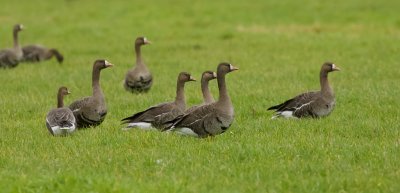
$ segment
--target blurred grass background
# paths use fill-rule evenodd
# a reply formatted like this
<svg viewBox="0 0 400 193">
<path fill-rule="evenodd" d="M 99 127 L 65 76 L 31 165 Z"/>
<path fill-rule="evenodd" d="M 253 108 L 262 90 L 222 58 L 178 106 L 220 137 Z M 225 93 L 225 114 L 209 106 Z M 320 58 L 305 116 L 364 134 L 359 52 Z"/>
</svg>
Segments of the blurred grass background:
<svg viewBox="0 0 400 193">
<path fill-rule="evenodd" d="M 180 0 L 168 1 L 153 0 L 143 1 L 90 1 L 86 0 L 18 1 L 2 0 L 0 10 L 0 48 L 12 47 L 12 26 L 17 23 L 25 24 L 26 29 L 20 33 L 21 45 L 37 43 L 57 48 L 65 55 L 65 62 L 60 66 L 55 59 L 38 64 L 20 64 L 16 69 L 0 70 L 0 189 L 4 192 L 398 192 L 400 179 L 399 86 L 400 16 L 398 12 L 400 2 L 393 0 L 285 1 L 270 0 L 266 1 L 184 1 Z M 132 130 L 128 132 L 121 131 L 120 119 L 158 103 L 174 100 L 176 77 L 181 70 L 191 72 L 198 80 L 204 70 L 215 70 L 220 61 L 228 61 L 241 69 L 227 76 L 228 89 L 235 107 L 236 119 L 226 134 L 203 140 L 162 133 Z M 109 112 L 105 121 L 99 127 L 76 132 L 72 137 L 58 138 L 50 136 L 45 126 L 45 115 L 56 103 L 56 92 L 60 85 L 68 86 L 73 93 L 65 98 L 66 104 L 91 93 L 91 72 L 93 61 L 103 57 L 116 65 L 101 72 L 101 84 L 107 100 Z M 329 79 L 336 93 L 337 107 L 329 117 L 317 120 L 270 120 L 272 113 L 265 109 L 307 90 L 319 89 L 318 73 L 323 61 L 334 61 L 343 71 L 331 73 Z M 152 89 L 148 94 L 133 95 L 123 90 L 122 81 L 127 70 L 134 65 L 133 43 L 136 37 L 145 35 L 153 44 L 142 48 L 143 58 L 155 77 Z M 201 103 L 200 82 L 186 84 L 186 94 L 188 106 Z M 217 98 L 216 82 L 211 82 L 211 90 Z"/>
</svg>

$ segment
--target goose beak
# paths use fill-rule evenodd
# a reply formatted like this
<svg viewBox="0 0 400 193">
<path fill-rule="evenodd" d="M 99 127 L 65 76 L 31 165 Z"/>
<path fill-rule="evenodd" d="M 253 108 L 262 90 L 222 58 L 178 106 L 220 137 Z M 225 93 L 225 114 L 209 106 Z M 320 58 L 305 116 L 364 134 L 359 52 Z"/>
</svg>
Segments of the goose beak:
<svg viewBox="0 0 400 193">
<path fill-rule="evenodd" d="M 196 81 L 196 79 L 192 76 L 190 76 L 189 81 Z"/>
<path fill-rule="evenodd" d="M 115 66 L 113 64 L 107 61 L 105 61 L 105 65 L 106 67 L 110 67 Z"/>
<path fill-rule="evenodd" d="M 340 68 L 338 67 L 334 64 L 332 66 L 332 70 L 335 71 L 340 71 Z"/>
<path fill-rule="evenodd" d="M 230 65 L 230 71 L 233 71 L 238 70 L 240 69 L 232 65 Z"/>
<path fill-rule="evenodd" d="M 67 94 L 71 94 L 71 93 L 68 89 Z"/>
</svg>

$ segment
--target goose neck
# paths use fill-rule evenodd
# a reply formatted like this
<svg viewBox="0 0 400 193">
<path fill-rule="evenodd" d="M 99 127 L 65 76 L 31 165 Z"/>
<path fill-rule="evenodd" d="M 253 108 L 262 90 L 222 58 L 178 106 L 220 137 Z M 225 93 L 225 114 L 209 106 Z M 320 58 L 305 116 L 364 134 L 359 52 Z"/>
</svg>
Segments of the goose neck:
<svg viewBox="0 0 400 193">
<path fill-rule="evenodd" d="M 226 102 L 230 103 L 230 97 L 229 97 L 225 81 L 225 77 L 226 73 L 218 73 L 217 75 L 217 79 L 219 91 L 219 102 Z"/>
<path fill-rule="evenodd" d="M 93 96 L 102 95 L 102 91 L 101 89 L 99 79 L 100 81 L 100 69 L 98 67 L 94 66 L 93 68 L 92 75 L 92 82 Z"/>
<path fill-rule="evenodd" d="M 201 88 L 204 102 L 208 104 L 209 103 L 213 102 L 213 97 L 211 95 L 209 88 L 209 84 L 208 80 L 202 79 L 201 84 Z"/>
<path fill-rule="evenodd" d="M 135 44 L 136 61 L 136 63 L 137 66 L 141 66 L 143 65 L 141 53 L 141 45 L 139 44 Z"/>
<path fill-rule="evenodd" d="M 178 80 L 177 83 L 177 87 L 176 94 L 175 103 L 184 108 L 183 109 L 185 108 L 185 103 L 184 86 L 185 82 L 181 81 Z"/>
<path fill-rule="evenodd" d="M 57 108 L 60 108 L 64 107 L 64 103 L 63 100 L 64 96 L 60 91 L 57 96 Z"/>
<path fill-rule="evenodd" d="M 320 81 L 321 91 L 323 94 L 327 93 L 331 93 L 332 91 L 332 89 L 329 84 L 328 77 L 328 72 L 324 71 L 321 71 L 320 74 Z"/>
</svg>

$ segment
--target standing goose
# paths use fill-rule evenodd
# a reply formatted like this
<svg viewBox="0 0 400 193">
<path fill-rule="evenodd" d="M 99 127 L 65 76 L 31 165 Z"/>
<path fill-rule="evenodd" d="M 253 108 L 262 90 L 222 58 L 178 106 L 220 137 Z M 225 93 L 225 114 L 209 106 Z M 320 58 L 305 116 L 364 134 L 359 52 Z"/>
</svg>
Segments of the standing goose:
<svg viewBox="0 0 400 193">
<path fill-rule="evenodd" d="M 132 69 L 127 72 L 125 78 L 124 83 L 124 87 L 127 91 L 134 92 L 147 92 L 150 88 L 152 85 L 153 80 L 152 75 L 150 72 L 142 59 L 141 52 L 141 46 L 143 45 L 150 44 L 150 40 L 149 42 L 145 37 L 138 37 L 135 42 L 136 64 L 136 66 Z"/>
<path fill-rule="evenodd" d="M 18 37 L 18 33 L 23 30 L 23 25 L 21 24 L 16 24 L 13 29 L 13 36 L 14 44 L 14 48 L 12 48 L 0 50 L 0 67 L 5 68 L 13 68 L 17 66 L 22 58 L 23 58 L 23 53 L 21 48 L 19 44 Z"/>
<path fill-rule="evenodd" d="M 107 108 L 104 95 L 100 86 L 100 81 L 99 83 L 100 75 L 100 70 L 113 66 L 114 65 L 105 60 L 96 60 L 93 66 L 92 77 L 92 85 L 93 95 L 89 97 L 86 97 L 76 101 L 69 105 L 69 108 L 72 110 L 77 121 L 77 128 L 85 128 L 98 125 L 102 123 L 106 116 L 107 112 Z"/>
<path fill-rule="evenodd" d="M 207 71 L 203 72 L 201 80 L 201 87 L 203 98 L 203 102 L 202 104 L 193 106 L 186 110 L 185 113 L 188 113 L 194 110 L 200 106 L 212 103 L 215 101 L 209 89 L 208 83 L 210 82 L 208 81 L 215 79 L 217 76 L 218 75 L 214 72 L 210 71 Z"/>
<path fill-rule="evenodd" d="M 191 112 L 186 114 L 175 121 L 168 131 L 174 131 L 185 135 L 189 135 L 203 138 L 209 136 L 214 136 L 225 132 L 229 128 L 232 123 L 234 119 L 234 111 L 232 103 L 228 93 L 225 81 L 225 75 L 230 72 L 234 71 L 239 69 L 228 63 L 219 63 L 217 70 L 217 79 L 219 91 L 219 98 L 216 102 L 206 105 L 201 106 Z"/>
<path fill-rule="evenodd" d="M 309 117 L 316 118 L 323 117 L 329 115 L 334 108 L 335 104 L 335 99 L 333 90 L 329 84 L 328 79 L 328 73 L 331 72 L 340 70 L 336 65 L 330 62 L 325 62 L 322 66 L 320 72 L 320 81 L 321 91 L 314 91 L 301 94 L 293 98 L 288 100 L 281 104 L 274 106 L 268 108 L 268 110 L 275 110 L 275 114 L 272 119 L 279 117 L 292 118 L 298 118 Z"/>
<path fill-rule="evenodd" d="M 62 54 L 56 49 L 53 48 L 49 49 L 41 45 L 27 45 L 22 48 L 23 54 L 23 61 L 30 62 L 40 62 L 42 61 L 51 59 L 54 55 L 60 64 L 62 63 L 64 58 Z"/>
<path fill-rule="evenodd" d="M 181 72 L 178 77 L 177 82 L 176 96 L 175 101 L 171 102 L 164 103 L 151 107 L 144 111 L 135 114 L 129 117 L 122 119 L 123 124 L 129 124 L 125 130 L 130 128 L 153 129 L 158 129 L 162 130 L 171 124 L 173 120 L 178 116 L 182 115 L 184 112 L 186 104 L 184 92 L 184 86 L 186 82 L 191 81 L 196 81 L 189 73 L 185 72 Z"/>
<path fill-rule="evenodd" d="M 60 87 L 58 91 L 57 100 L 57 108 L 52 110 L 47 114 L 46 119 L 46 125 L 50 133 L 54 136 L 60 136 L 70 134 L 74 132 L 76 127 L 76 120 L 72 112 L 69 108 L 65 107 L 64 106 L 63 100 L 64 96 L 70 94 L 70 93 L 66 87 Z"/>
</svg>

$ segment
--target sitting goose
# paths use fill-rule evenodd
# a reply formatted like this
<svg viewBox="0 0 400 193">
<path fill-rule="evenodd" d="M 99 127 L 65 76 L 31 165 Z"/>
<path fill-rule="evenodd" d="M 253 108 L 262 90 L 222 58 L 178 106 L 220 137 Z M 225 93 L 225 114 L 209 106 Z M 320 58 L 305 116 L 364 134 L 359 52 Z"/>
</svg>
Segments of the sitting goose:
<svg viewBox="0 0 400 193">
<path fill-rule="evenodd" d="M 214 99 L 210 92 L 208 84 L 210 80 L 216 79 L 217 75 L 215 72 L 210 71 L 206 71 L 204 72 L 203 72 L 201 80 L 201 87 L 203 98 L 203 102 L 202 104 L 193 106 L 186 110 L 185 113 L 188 113 L 194 110 L 200 106 L 207 104 L 213 103 L 214 101 Z"/>
<path fill-rule="evenodd" d="M 150 88 L 152 86 L 153 78 L 152 80 L 152 75 L 145 64 L 142 59 L 141 52 L 141 46 L 143 45 L 150 44 L 150 40 L 149 42 L 145 37 L 138 37 L 135 42 L 136 64 L 136 66 L 132 69 L 127 72 L 125 78 L 124 83 L 124 87 L 127 91 L 134 92 L 147 92 Z"/>
<path fill-rule="evenodd" d="M 213 136 L 223 133 L 229 128 L 234 119 L 234 111 L 232 103 L 228 93 L 225 81 L 225 75 L 230 72 L 234 71 L 239 69 L 228 63 L 219 63 L 217 70 L 217 79 L 219 91 L 219 98 L 216 102 L 206 105 L 201 106 L 189 113 L 188 113 L 181 117 L 176 119 L 172 126 L 167 130 L 177 132 L 181 134 L 204 138 L 204 137 Z"/>
<path fill-rule="evenodd" d="M 132 128 L 136 128 L 147 129 L 151 130 L 154 129 L 158 129 L 162 130 L 173 122 L 169 122 L 177 117 L 183 114 L 186 106 L 184 91 L 184 84 L 189 81 L 196 81 L 189 73 L 185 72 L 181 72 L 178 77 L 177 81 L 177 85 L 176 96 L 175 101 L 171 102 L 164 103 L 151 107 L 144 111 L 135 114 L 129 117 L 125 118 L 121 120 L 124 124 L 128 123 L 128 127 L 123 129 L 126 130 Z"/>
<path fill-rule="evenodd" d="M 27 45 L 22 48 L 23 54 L 23 61 L 30 62 L 40 62 L 42 61 L 51 59 L 54 55 L 56 57 L 57 61 L 61 64 L 63 61 L 63 56 L 58 50 L 53 48 L 49 49 L 41 45 Z"/>
<path fill-rule="evenodd" d="M 18 33 L 23 30 L 23 25 L 21 24 L 16 24 L 13 29 L 14 48 L 12 48 L 0 50 L 0 67 L 5 68 L 13 68 L 17 66 L 22 58 L 23 58 L 23 53 L 21 48 L 19 44 L 18 37 Z"/>
<path fill-rule="evenodd" d="M 105 60 L 96 60 L 93 66 L 92 77 L 92 83 L 93 95 L 89 97 L 86 97 L 76 101 L 69 105 L 69 108 L 72 110 L 77 121 L 77 128 L 85 128 L 98 125 L 102 123 L 105 118 L 107 113 L 107 109 L 105 101 L 104 95 L 100 86 L 99 80 L 100 78 L 100 70 L 113 66 L 114 65 Z"/>
<path fill-rule="evenodd" d="M 76 125 L 76 120 L 72 112 L 69 108 L 65 107 L 64 106 L 63 100 L 64 96 L 70 94 L 70 93 L 66 87 L 60 87 L 58 91 L 57 100 L 57 108 L 52 110 L 47 114 L 46 119 L 46 125 L 50 133 L 54 136 L 62 136 L 73 133 L 75 131 Z"/>
<path fill-rule="evenodd" d="M 328 73 L 334 71 L 339 71 L 340 69 L 334 64 L 330 62 L 325 62 L 322 66 L 320 72 L 320 81 L 321 89 L 320 91 L 316 91 L 304 93 L 297 96 L 284 102 L 284 103 L 274 106 L 268 108 L 268 110 L 275 110 L 276 114 L 271 118 L 273 119 L 278 117 L 293 118 L 299 118 L 308 117 L 317 118 L 329 115 L 334 108 L 335 104 L 335 99 L 334 95 L 333 90 L 330 86 L 328 80 Z"/>
</svg>

